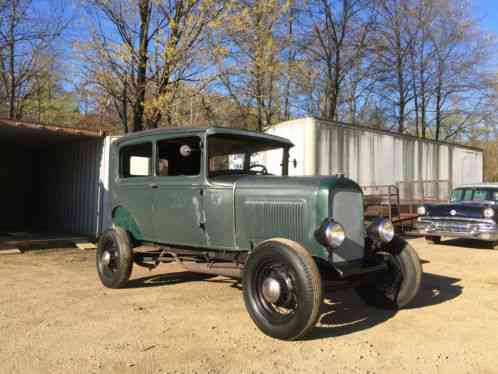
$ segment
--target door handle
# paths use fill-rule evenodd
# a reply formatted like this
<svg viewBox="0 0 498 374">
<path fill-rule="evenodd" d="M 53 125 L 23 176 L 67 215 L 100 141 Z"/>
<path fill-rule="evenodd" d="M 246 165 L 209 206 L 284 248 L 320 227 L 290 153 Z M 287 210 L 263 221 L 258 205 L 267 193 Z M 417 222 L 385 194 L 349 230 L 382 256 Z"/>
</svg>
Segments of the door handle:
<svg viewBox="0 0 498 374">
<path fill-rule="evenodd" d="M 158 187 L 159 186 L 155 183 L 150 183 L 149 186 L 150 188 L 157 189 Z"/>
</svg>

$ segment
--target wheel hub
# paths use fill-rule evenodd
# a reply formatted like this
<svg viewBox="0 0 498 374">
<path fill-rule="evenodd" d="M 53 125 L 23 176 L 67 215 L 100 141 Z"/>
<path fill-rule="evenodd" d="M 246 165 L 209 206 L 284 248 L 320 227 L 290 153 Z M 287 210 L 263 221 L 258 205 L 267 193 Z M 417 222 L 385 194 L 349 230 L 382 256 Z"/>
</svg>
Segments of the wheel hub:
<svg viewBox="0 0 498 374">
<path fill-rule="evenodd" d="M 279 281 L 272 277 L 268 277 L 263 281 L 262 288 L 262 292 L 263 296 L 267 302 L 274 304 L 276 304 L 280 298 L 281 294 L 281 287 Z"/>
<path fill-rule="evenodd" d="M 101 259 L 104 266 L 109 267 L 111 260 L 111 253 L 109 251 L 105 251 L 102 255 Z"/>
</svg>

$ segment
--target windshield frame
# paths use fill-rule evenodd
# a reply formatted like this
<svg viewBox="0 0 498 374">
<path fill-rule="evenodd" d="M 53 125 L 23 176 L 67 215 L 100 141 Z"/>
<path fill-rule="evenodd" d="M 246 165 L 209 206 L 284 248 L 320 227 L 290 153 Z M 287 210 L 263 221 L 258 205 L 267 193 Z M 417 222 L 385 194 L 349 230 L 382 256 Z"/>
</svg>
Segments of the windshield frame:
<svg viewBox="0 0 498 374">
<path fill-rule="evenodd" d="M 213 157 L 224 156 L 243 155 L 242 169 L 222 169 L 220 175 L 230 176 L 261 175 L 250 170 L 251 160 L 256 153 L 274 150 L 282 150 L 281 174 L 284 176 L 288 175 L 288 168 L 289 150 L 292 146 L 292 144 L 277 140 L 261 136 L 257 136 L 242 134 L 234 134 L 230 133 L 216 132 L 217 133 L 207 134 L 205 144 L 205 155 L 206 165 L 205 163 L 206 177 L 208 180 L 217 177 L 210 168 L 210 161 Z M 220 142 L 233 140 L 235 142 L 241 143 L 233 146 L 235 150 L 240 146 L 240 152 L 213 151 L 213 138 L 219 138 Z"/>
</svg>

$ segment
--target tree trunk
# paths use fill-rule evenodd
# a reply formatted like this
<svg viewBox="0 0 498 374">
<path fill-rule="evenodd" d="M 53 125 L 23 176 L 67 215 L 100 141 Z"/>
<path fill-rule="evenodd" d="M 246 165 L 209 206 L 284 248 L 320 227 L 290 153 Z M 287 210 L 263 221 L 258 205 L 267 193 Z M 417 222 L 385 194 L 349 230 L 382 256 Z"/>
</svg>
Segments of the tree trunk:
<svg viewBox="0 0 498 374">
<path fill-rule="evenodd" d="M 17 13 L 17 0 L 11 0 L 11 10 L 12 14 L 9 20 L 8 41 L 9 72 L 10 80 L 9 105 L 9 118 L 12 119 L 15 117 L 16 95 L 16 87 L 15 60 L 15 40 L 14 36 L 16 19 Z"/>
<path fill-rule="evenodd" d="M 438 86 L 436 96 L 436 127 L 435 140 L 438 141 L 440 137 L 441 121 L 441 90 L 439 84 Z"/>
<path fill-rule="evenodd" d="M 133 131 L 140 131 L 144 129 L 143 123 L 146 88 L 147 74 L 148 50 L 149 33 L 150 13 L 150 0 L 141 0 L 139 4 L 140 9 L 140 22 L 139 47 L 138 62 L 136 82 L 137 90 L 137 96 L 134 103 L 133 112 Z"/>
</svg>

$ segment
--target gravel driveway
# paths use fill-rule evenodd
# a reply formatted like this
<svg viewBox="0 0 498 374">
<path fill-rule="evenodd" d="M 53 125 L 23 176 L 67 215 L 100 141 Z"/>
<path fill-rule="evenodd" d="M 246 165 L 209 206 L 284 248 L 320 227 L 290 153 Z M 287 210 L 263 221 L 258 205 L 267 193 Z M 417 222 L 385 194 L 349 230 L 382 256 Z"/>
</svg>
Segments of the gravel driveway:
<svg viewBox="0 0 498 374">
<path fill-rule="evenodd" d="M 424 274 L 421 293 L 410 308 L 396 313 L 369 308 L 351 291 L 328 293 L 322 309 L 320 324 L 306 340 L 295 342 L 284 342 L 271 339 L 259 332 L 246 313 L 239 284 L 226 278 L 211 278 L 183 272 L 175 265 L 164 265 L 151 272 L 135 266 L 129 288 L 121 290 L 104 289 L 98 280 L 94 264 L 94 253 L 70 249 L 0 256 L 0 373 L 314 373 L 497 373 L 498 331 L 498 250 L 491 250 L 471 242 L 453 241 L 437 245 L 427 245 L 423 239 L 412 239 L 412 243 L 423 260 Z"/>
</svg>

